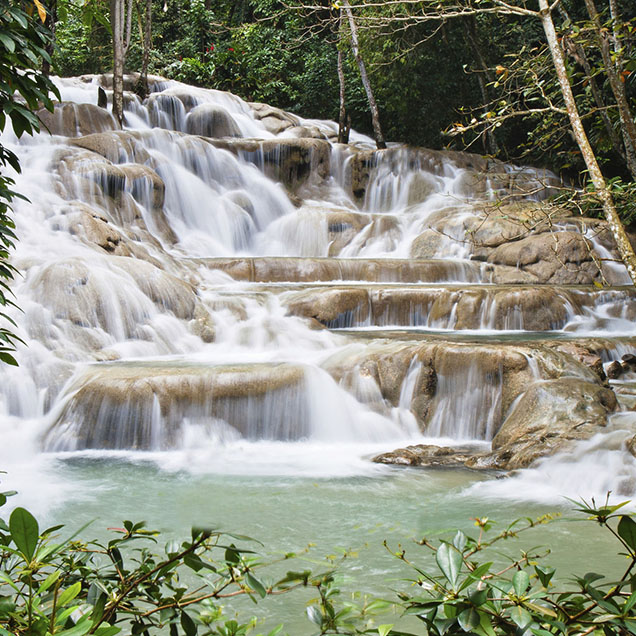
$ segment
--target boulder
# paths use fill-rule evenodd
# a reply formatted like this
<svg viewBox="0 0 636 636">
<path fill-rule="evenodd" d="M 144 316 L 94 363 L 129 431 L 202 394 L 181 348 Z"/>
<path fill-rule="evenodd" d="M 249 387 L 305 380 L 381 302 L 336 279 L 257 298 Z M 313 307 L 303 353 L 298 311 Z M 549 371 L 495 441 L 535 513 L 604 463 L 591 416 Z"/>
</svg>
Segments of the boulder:
<svg viewBox="0 0 636 636">
<path fill-rule="evenodd" d="M 544 233 L 527 237 L 518 241 L 503 244 L 492 251 L 488 257 L 488 262 L 517 267 L 536 276 L 541 283 L 558 284 L 589 284 L 599 279 L 599 270 L 593 258 L 590 244 L 581 234 L 570 231 Z"/>
<path fill-rule="evenodd" d="M 245 140 L 210 140 L 217 147 L 225 149 L 253 163 L 261 169 L 267 177 L 282 183 L 293 193 L 298 192 L 303 186 L 324 181 L 330 174 L 331 145 L 325 139 L 301 138 L 297 139 L 289 138 L 282 139 L 266 139 L 261 141 Z"/>
<path fill-rule="evenodd" d="M 304 370 L 301 366 L 288 364 L 263 364 L 215 366 L 161 362 L 136 364 L 128 362 L 123 364 L 102 364 L 91 367 L 69 387 L 69 397 L 54 423 L 44 436 L 44 448 L 51 450 L 111 449 L 178 449 L 183 441 L 183 430 L 186 423 L 204 426 L 219 436 L 237 437 L 241 435 L 251 439 L 296 440 L 307 436 L 311 432 L 304 387 Z M 285 417 L 281 418 L 279 409 L 284 404 Z"/>
<path fill-rule="evenodd" d="M 241 137 L 240 130 L 231 115 L 223 107 L 213 104 L 205 103 L 197 106 L 192 109 L 187 116 L 186 121 L 186 132 L 190 134 L 213 138 L 234 137 Z"/>
<path fill-rule="evenodd" d="M 345 327 L 363 322 L 369 314 L 368 294 L 366 290 L 353 288 L 340 289 L 315 290 L 308 290 L 292 294 L 285 302 L 289 314 L 302 317 L 315 319 L 327 326 L 334 327 Z"/>
<path fill-rule="evenodd" d="M 128 163 L 133 162 L 144 164 L 150 162 L 150 156 L 142 146 L 134 135 L 125 131 L 119 131 L 117 132 L 108 132 L 91 134 L 72 140 L 70 145 L 88 150 L 102 156 L 109 161 L 113 163 Z"/>
<path fill-rule="evenodd" d="M 289 129 L 300 126 L 300 122 L 299 118 L 285 111 L 267 104 L 259 103 L 250 103 L 249 105 L 252 110 L 254 117 L 261 122 L 268 132 L 277 135 Z"/>
<path fill-rule="evenodd" d="M 537 459 L 554 453 L 568 446 L 571 442 L 590 438 L 607 426 L 607 416 L 617 408 L 616 396 L 610 389 L 581 379 L 564 377 L 557 379 L 534 382 L 525 392 L 508 415 L 492 442 L 493 452 L 488 457 L 477 460 L 469 460 L 467 465 L 476 468 L 493 468 L 514 469 L 528 467 Z"/>
</svg>

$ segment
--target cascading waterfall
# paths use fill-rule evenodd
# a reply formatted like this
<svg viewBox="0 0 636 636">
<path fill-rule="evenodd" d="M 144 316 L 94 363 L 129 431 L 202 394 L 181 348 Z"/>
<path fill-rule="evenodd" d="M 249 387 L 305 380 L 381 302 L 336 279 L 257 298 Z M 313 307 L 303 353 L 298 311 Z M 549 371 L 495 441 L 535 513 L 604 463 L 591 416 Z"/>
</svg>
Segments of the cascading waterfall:
<svg viewBox="0 0 636 636">
<path fill-rule="evenodd" d="M 603 290 L 553 274 L 541 281 L 534 261 L 510 263 L 503 238 L 521 242 L 506 213 L 492 216 L 492 202 L 504 194 L 518 207 L 541 204 L 555 176 L 537 171 L 492 165 L 480 158 L 393 147 L 374 154 L 370 139 L 355 133 L 352 146 L 336 145 L 337 127 L 331 122 L 303 119 L 217 91 L 196 89 L 171 81 L 155 81 L 145 103 L 129 94 L 124 131 L 96 107 L 98 80 L 57 80 L 63 100 L 78 103 L 73 130 L 62 130 L 62 118 L 52 120 L 52 131 L 18 143 L 7 131 L 2 140 L 20 156 L 25 173 L 12 175 L 29 201 L 15 204 L 19 241 L 12 261 L 23 274 L 13 285 L 22 314 L 9 310 L 26 345 L 19 348 L 20 369 L 0 368 L 0 465 L 20 471 L 15 457 L 31 458 L 41 450 L 62 455 L 93 452 L 144 453 L 168 464 L 182 452 L 185 469 L 194 452 L 202 460 L 196 466 L 229 467 L 231 453 L 262 445 L 261 470 L 275 472 L 281 447 L 350 448 L 357 456 L 411 441 L 434 440 L 491 441 L 525 389 L 534 380 L 592 376 L 580 364 L 560 359 L 548 343 L 603 336 L 622 339 L 594 346 L 606 365 L 636 351 L 633 324 L 636 302 L 632 287 Z M 585 235 L 606 259 L 612 255 L 607 244 L 569 220 L 550 225 L 550 232 Z M 460 362 L 450 363 L 458 337 L 474 338 Z M 604 273 L 616 285 L 625 282 L 624 268 L 613 266 Z M 286 449 L 287 472 L 302 471 Z M 500 233 L 494 238 L 483 229 L 489 222 Z M 14 431 L 19 422 L 24 424 L 24 443 Z M 480 352 L 484 339 L 491 348 L 485 359 Z"/>
</svg>

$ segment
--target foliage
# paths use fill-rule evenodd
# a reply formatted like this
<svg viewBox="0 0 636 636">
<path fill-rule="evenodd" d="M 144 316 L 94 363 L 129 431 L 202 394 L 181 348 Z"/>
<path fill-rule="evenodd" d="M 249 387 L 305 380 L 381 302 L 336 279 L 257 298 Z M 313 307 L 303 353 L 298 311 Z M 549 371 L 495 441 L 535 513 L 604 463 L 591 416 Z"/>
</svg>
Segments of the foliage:
<svg viewBox="0 0 636 636">
<path fill-rule="evenodd" d="M 7 522 L 0 520 L 0 636 L 81 636 L 85 634 L 112 636 L 121 632 L 135 634 L 155 634 L 166 628 L 171 635 L 214 634 L 220 636 L 237 636 L 245 634 L 257 625 L 253 618 L 240 622 L 224 614 L 223 606 L 227 599 L 243 595 L 257 601 L 269 595 L 285 593 L 302 586 L 321 586 L 331 578 L 330 571 L 315 577 L 308 571 L 290 571 L 268 584 L 260 575 L 266 564 L 247 546 L 255 543 L 247 537 L 193 528 L 191 539 L 167 542 L 163 554 L 153 551 L 158 543 L 158 532 L 146 530 L 143 523 L 124 521 L 122 528 L 110 528 L 116 536 L 106 541 L 78 541 L 72 537 L 59 543 L 55 540 L 61 525 L 40 531 L 37 520 L 24 508 L 15 508 Z M 0 503 L 4 503 L 10 493 L 0 494 Z M 280 560 L 286 561 L 295 555 L 284 555 Z M 276 627 L 269 636 L 281 631 Z"/>
<path fill-rule="evenodd" d="M 23 9 L 20 4 L 9 0 L 0 0 L 0 131 L 4 130 L 9 119 L 16 137 L 38 131 L 40 123 L 34 111 L 43 106 L 52 111 L 53 105 L 48 93 L 55 90 L 51 82 L 37 70 L 42 60 L 50 60 L 45 48 L 51 36 L 39 21 L 45 14 L 41 4 L 30 5 L 30 13 Z M 14 180 L 0 172 L 0 309 L 13 305 L 10 298 L 11 292 L 8 286 L 16 271 L 7 260 L 16 238 L 14 232 L 15 225 L 10 216 L 10 204 L 19 194 L 12 190 Z M 18 338 L 8 329 L 0 325 L 0 361 L 15 365 L 16 361 L 12 354 Z M 10 166 L 18 173 L 21 169 L 16 155 L 9 149 L 0 144 L 0 168 Z M 4 311 L 0 311 L 0 319 L 14 324 Z"/>
<path fill-rule="evenodd" d="M 494 534 L 495 522 L 487 518 L 475 518 L 476 534 L 459 532 L 436 543 L 423 538 L 413 545 L 429 554 L 413 555 L 401 546 L 387 549 L 413 572 L 407 590 L 399 590 L 395 601 L 342 593 L 337 567 L 341 561 L 331 555 L 323 572 L 315 574 L 306 569 L 282 571 L 299 555 L 291 553 L 266 561 L 254 551 L 261 545 L 246 536 L 194 528 L 188 540 L 167 542 L 162 553 L 158 550 L 160 535 L 141 524 L 124 520 L 122 528 L 111 528 L 111 539 L 84 541 L 71 537 L 58 543 L 60 525 L 41 531 L 36 519 L 24 508 L 14 508 L 7 522 L 0 517 L 0 636 L 66 636 L 169 633 L 173 636 L 242 636 L 258 627 L 258 619 L 226 614 L 225 604 L 241 596 L 257 601 L 304 588 L 317 594 L 305 607 L 317 636 L 335 635 L 416 636 L 411 630 L 414 619 L 432 636 L 471 634 L 477 636 L 543 636 L 577 634 L 611 635 L 636 633 L 636 523 L 632 515 L 620 511 L 625 504 L 577 502 L 575 509 L 612 536 L 625 564 L 620 578 L 592 572 L 563 579 L 545 561 L 550 549 L 532 548 L 510 558 L 511 550 L 499 551 L 501 543 L 556 520 L 559 515 L 517 520 Z M 397 609 L 403 614 L 398 623 L 378 623 Z M 0 493 L 0 507 L 5 504 L 10 493 Z M 268 636 L 282 633 L 282 624 L 270 631 Z"/>
<path fill-rule="evenodd" d="M 496 567 L 487 552 L 499 543 L 537 526 L 551 521 L 552 517 L 518 520 L 490 538 L 488 534 L 494 523 L 486 518 L 475 519 L 479 534 L 472 536 L 459 531 L 451 539 L 441 541 L 438 546 L 424 539 L 420 543 L 434 554 L 437 572 L 432 573 L 423 569 L 402 550 L 395 551 L 397 557 L 411 566 L 416 575 L 412 582 L 418 592 L 400 595 L 407 614 L 416 616 L 426 627 L 427 633 L 435 636 L 470 633 L 478 636 L 517 635 L 549 636 L 555 634 L 636 634 L 636 522 L 631 515 L 617 512 L 628 502 L 612 505 L 606 502 L 598 507 L 592 499 L 592 504 L 578 503 L 576 510 L 585 514 L 614 537 L 620 554 L 627 558 L 622 576 L 617 579 L 593 572 L 572 576 L 569 582 L 560 581 L 555 570 L 543 562 L 548 551 L 535 548 L 524 552 L 501 569 Z"/>
</svg>

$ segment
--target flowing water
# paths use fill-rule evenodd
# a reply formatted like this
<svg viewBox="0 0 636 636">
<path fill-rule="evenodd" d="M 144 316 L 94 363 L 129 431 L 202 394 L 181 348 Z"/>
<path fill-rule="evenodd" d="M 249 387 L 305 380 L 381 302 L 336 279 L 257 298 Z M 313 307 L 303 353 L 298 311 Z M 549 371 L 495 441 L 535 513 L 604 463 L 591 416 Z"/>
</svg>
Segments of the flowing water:
<svg viewBox="0 0 636 636">
<path fill-rule="evenodd" d="M 76 126 L 16 142 L 6 130 L 1 140 L 18 154 L 25 170 L 15 177 L 17 190 L 29 198 L 14 205 L 19 241 L 12 259 L 21 274 L 13 285 L 20 311 L 9 310 L 18 325 L 20 368 L 0 368 L 0 467 L 7 472 L 3 486 L 20 491 L 15 500 L 51 520 L 78 525 L 96 516 L 96 533 L 126 517 L 142 518 L 172 534 L 198 522 L 252 534 L 274 551 L 302 548 L 307 541 L 318 541 L 321 549 L 376 544 L 364 562 L 374 572 L 369 585 L 378 587 L 393 565 L 378 554 L 381 540 L 469 524 L 470 516 L 487 515 L 503 519 L 568 507 L 563 497 L 602 497 L 609 489 L 629 498 L 636 492 L 636 460 L 623 445 L 635 433 L 636 417 L 627 410 L 612 416 L 608 431 L 504 480 L 462 469 L 420 470 L 382 466 L 369 461 L 375 454 L 413 443 L 488 445 L 512 405 L 505 400 L 505 367 L 482 360 L 514 355 L 524 362 L 527 383 L 540 380 L 554 357 L 545 343 L 600 340 L 597 349 L 606 364 L 636 352 L 635 293 L 623 268 L 613 265 L 603 270 L 613 287 L 602 291 L 592 286 L 545 286 L 501 283 L 512 272 L 475 259 L 462 228 L 478 208 L 498 199 L 501 182 L 474 187 L 472 169 L 441 155 L 397 148 L 368 162 L 365 192 L 356 194 L 356 152 L 369 152 L 372 141 L 359 134 L 352 137 L 356 150 L 333 143 L 334 123 L 288 117 L 274 133 L 269 118 L 234 96 L 168 82 L 157 83 L 145 104 L 130 94 L 124 131 L 117 132 L 105 112 L 89 131 L 79 123 L 83 105 L 97 103 L 97 80 L 57 80 L 63 100 L 75 102 Z M 540 201 L 554 177 L 537 171 L 507 168 L 516 199 Z M 437 345 L 436 391 L 425 416 L 417 404 L 426 370 L 420 344 Z M 411 259 L 418 236 L 434 232 L 429 255 Z M 632 393 L 629 372 L 616 387 L 627 409 Z M 573 532 L 567 525 L 553 535 L 566 546 Z M 559 358 L 561 373 L 574 373 L 570 363 Z M 597 244 L 603 258 L 608 246 Z"/>
</svg>

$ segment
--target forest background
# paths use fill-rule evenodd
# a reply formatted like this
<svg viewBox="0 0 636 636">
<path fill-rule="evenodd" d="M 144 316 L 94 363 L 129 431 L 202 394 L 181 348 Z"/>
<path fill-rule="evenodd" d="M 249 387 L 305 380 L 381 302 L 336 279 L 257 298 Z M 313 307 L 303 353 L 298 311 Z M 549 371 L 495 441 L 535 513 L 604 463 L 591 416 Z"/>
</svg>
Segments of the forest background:
<svg viewBox="0 0 636 636">
<path fill-rule="evenodd" d="M 461 10 L 436 13 L 427 3 L 383 1 L 351 3 L 359 30 L 360 52 L 369 74 L 386 139 L 431 148 L 466 149 L 551 169 L 577 184 L 584 166 L 579 149 L 572 137 L 540 21 L 496 11 L 480 11 L 480 1 L 458 3 Z M 147 71 L 203 87 L 228 90 L 249 101 L 264 102 L 309 118 L 339 119 L 338 50 L 343 52 L 347 111 L 354 129 L 372 134 L 368 102 L 348 40 L 339 22 L 340 4 L 329 2 L 303 3 L 268 0 L 138 0 L 125 70 L 142 70 L 146 4 L 152 8 L 152 40 Z M 598 33 L 583 0 L 564 0 L 553 13 L 567 60 L 568 72 L 588 134 L 607 178 L 633 181 L 622 145 L 620 123 L 598 40 Z M 112 68 L 112 41 L 107 3 L 96 0 L 57 1 L 50 9 L 57 18 L 53 71 L 64 76 L 105 72 Z M 597 3 L 602 32 L 614 34 L 621 50 L 610 52 L 633 115 L 636 103 L 636 3 L 626 0 Z"/>
</svg>

